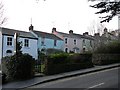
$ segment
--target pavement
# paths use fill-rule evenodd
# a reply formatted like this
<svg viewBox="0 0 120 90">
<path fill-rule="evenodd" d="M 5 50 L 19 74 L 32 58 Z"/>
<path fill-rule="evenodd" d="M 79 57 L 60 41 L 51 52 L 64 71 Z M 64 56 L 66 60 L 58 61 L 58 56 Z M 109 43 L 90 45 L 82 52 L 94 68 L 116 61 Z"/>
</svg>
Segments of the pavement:
<svg viewBox="0 0 120 90">
<path fill-rule="evenodd" d="M 91 68 L 85 69 L 74 71 L 64 73 L 53 75 L 40 77 L 42 76 L 38 77 L 40 76 L 38 76 L 28 80 L 22 81 L 13 82 L 7 83 L 3 85 L 2 86 L 3 89 L 11 88 L 14 89 L 12 88 L 17 89 L 21 89 L 32 86 L 39 84 L 40 84 L 56 80 L 69 77 L 81 75 L 85 74 L 99 71 L 112 68 L 120 66 L 120 63 L 116 63 L 118 64 L 105 65 L 101 66 L 96 66 Z"/>
</svg>

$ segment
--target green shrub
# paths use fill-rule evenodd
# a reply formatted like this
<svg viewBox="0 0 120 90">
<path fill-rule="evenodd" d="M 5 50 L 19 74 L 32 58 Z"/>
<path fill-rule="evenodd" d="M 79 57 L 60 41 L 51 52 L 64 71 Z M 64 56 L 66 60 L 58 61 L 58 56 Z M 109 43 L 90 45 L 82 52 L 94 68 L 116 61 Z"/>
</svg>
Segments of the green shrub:
<svg viewBox="0 0 120 90">
<path fill-rule="evenodd" d="M 120 61 L 120 54 L 93 54 L 92 60 L 93 64 L 98 65 L 103 65 L 115 63 L 119 63 Z"/>
<path fill-rule="evenodd" d="M 54 74 L 61 73 L 69 71 L 77 70 L 90 67 L 93 67 L 92 58 L 92 54 L 72 54 L 63 53 L 59 54 L 55 54 L 51 55 L 47 58 L 46 57 L 45 65 L 44 74 L 51 75 L 49 74 Z"/>
<path fill-rule="evenodd" d="M 2 61 L 4 65 L 3 66 L 3 67 L 5 71 L 4 71 L 7 75 L 7 77 L 13 79 L 14 80 L 23 79 L 27 79 L 33 76 L 34 74 L 34 61 L 36 61 L 32 58 L 33 57 L 27 54 L 18 54 L 17 57 L 15 53 L 15 55 L 8 57 L 6 57 L 2 58 Z"/>
<path fill-rule="evenodd" d="M 65 53 L 61 53 L 57 54 L 52 54 L 48 56 L 48 62 L 50 62 L 54 64 L 59 64 L 62 63 L 60 64 L 65 63 L 67 62 L 67 57 L 68 59 L 69 54 Z"/>
<path fill-rule="evenodd" d="M 116 54 L 120 53 L 120 42 L 118 41 L 115 41 L 111 42 L 105 45 L 100 46 L 96 49 L 94 53 L 101 53 L 112 54 Z"/>
</svg>

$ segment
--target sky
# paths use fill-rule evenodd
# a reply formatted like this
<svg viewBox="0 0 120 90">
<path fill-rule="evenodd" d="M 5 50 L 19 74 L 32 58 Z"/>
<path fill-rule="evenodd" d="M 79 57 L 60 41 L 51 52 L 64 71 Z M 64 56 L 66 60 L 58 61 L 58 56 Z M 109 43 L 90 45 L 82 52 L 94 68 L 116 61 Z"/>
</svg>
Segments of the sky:
<svg viewBox="0 0 120 90">
<path fill-rule="evenodd" d="M 28 29 L 31 23 L 34 27 L 34 29 L 38 31 L 42 31 L 51 33 L 53 27 L 56 27 L 57 31 L 68 33 L 70 31 L 68 30 L 73 30 L 74 34 L 75 33 L 81 34 L 85 32 L 90 32 L 92 35 L 93 29 L 94 26 L 96 28 L 99 24 L 99 20 L 100 22 L 99 16 L 94 14 L 97 10 L 90 7 L 88 6 L 92 3 L 88 3 L 87 0 L 44 0 L 46 1 L 42 0 L 1 0 L 4 6 L 4 16 L 8 18 L 6 23 L 2 26 L 4 27 L 19 30 L 25 31 L 29 31 L 29 29 Z M 110 29 L 117 29 L 118 27 L 117 21 L 117 17 L 114 17 L 112 21 L 109 22 L 111 23 L 103 23 L 104 25 L 102 26 L 105 26 Z M 96 30 L 95 32 L 97 32 Z"/>
</svg>

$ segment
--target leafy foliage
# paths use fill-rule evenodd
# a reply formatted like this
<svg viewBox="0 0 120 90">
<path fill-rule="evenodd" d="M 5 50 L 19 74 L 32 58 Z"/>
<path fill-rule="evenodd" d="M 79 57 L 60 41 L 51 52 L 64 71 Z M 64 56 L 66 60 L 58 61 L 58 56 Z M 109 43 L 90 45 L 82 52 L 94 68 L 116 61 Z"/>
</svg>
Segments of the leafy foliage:
<svg viewBox="0 0 120 90">
<path fill-rule="evenodd" d="M 107 53 L 116 54 L 120 54 L 120 42 L 118 41 L 113 41 L 115 42 L 111 42 L 106 45 L 103 46 L 103 45 L 97 48 L 95 52 L 93 53 Z"/>
<path fill-rule="evenodd" d="M 91 5 L 89 6 L 94 8 L 101 9 L 97 12 L 95 13 L 98 14 L 108 13 L 109 14 L 103 17 L 100 18 L 104 19 L 100 22 L 102 23 L 103 22 L 110 22 L 108 21 L 112 20 L 113 17 L 119 14 L 120 14 L 120 1 L 102 1 L 94 5 Z M 96 1 L 98 0 L 93 0 Z"/>
<path fill-rule="evenodd" d="M 15 80 L 18 79 L 26 79 L 32 77 L 34 74 L 34 61 L 36 61 L 32 58 L 33 57 L 27 54 L 23 54 L 17 55 L 17 60 L 16 57 L 16 53 L 15 55 L 8 57 L 6 57 L 2 58 L 2 62 L 3 61 L 5 66 L 7 70 L 5 71 L 7 74 L 9 79 L 10 78 L 14 80 L 15 78 Z"/>
<path fill-rule="evenodd" d="M 89 54 L 74 54 L 63 53 L 59 54 L 54 54 L 49 56 L 46 60 L 44 72 L 44 74 L 48 74 L 46 75 L 50 74 L 54 74 L 61 73 L 69 71 L 77 70 L 90 67 L 93 67 L 92 58 L 92 53 L 91 55 Z"/>
</svg>

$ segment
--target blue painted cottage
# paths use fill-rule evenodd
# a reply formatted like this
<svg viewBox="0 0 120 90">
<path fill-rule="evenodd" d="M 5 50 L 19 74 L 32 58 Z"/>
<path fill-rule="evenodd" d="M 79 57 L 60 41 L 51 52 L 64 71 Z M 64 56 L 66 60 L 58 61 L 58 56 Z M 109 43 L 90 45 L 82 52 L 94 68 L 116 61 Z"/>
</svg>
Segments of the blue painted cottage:
<svg viewBox="0 0 120 90">
<path fill-rule="evenodd" d="M 63 52 L 63 43 L 64 43 L 62 39 L 51 33 L 48 33 L 40 31 L 33 30 L 33 26 L 31 25 L 29 28 L 30 32 L 35 36 L 38 38 L 38 50 L 41 51 L 49 49 L 53 49 L 62 50 Z"/>
</svg>

